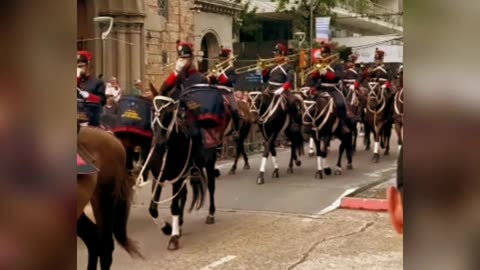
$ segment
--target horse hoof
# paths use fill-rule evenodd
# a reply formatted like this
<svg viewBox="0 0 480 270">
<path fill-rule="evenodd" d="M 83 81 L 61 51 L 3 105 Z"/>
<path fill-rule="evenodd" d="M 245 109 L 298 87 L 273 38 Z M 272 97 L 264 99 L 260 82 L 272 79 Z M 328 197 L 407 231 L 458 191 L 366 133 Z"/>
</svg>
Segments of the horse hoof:
<svg viewBox="0 0 480 270">
<path fill-rule="evenodd" d="M 301 166 L 302 163 L 301 160 L 295 160 L 295 164 L 297 167 Z"/>
<path fill-rule="evenodd" d="M 370 146 L 368 146 L 364 149 L 367 151 L 370 150 Z"/>
<path fill-rule="evenodd" d="M 265 177 L 262 176 L 258 177 L 256 182 L 259 186 L 260 185 L 264 184 L 264 178 Z"/>
<path fill-rule="evenodd" d="M 167 249 L 171 251 L 176 250 L 180 249 L 179 248 L 179 236 L 175 236 L 177 235 L 171 237 L 168 244 Z"/>
<path fill-rule="evenodd" d="M 379 161 L 379 154 L 377 153 L 375 153 L 372 158 L 372 160 L 374 163 L 378 163 Z"/>
<path fill-rule="evenodd" d="M 316 172 L 315 177 L 317 179 L 323 179 L 323 172 L 320 170 Z"/>
<path fill-rule="evenodd" d="M 172 231 L 172 227 L 171 227 L 170 223 L 166 222 L 162 228 L 162 233 L 163 231 L 164 235 L 168 236 L 171 235 Z"/>
<path fill-rule="evenodd" d="M 216 178 L 220 177 L 221 174 L 219 169 L 215 169 L 214 172 L 214 177 Z"/>
<path fill-rule="evenodd" d="M 279 169 L 277 168 L 273 171 L 272 176 L 272 178 L 279 178 Z"/>
<path fill-rule="evenodd" d="M 150 214 L 152 218 L 156 219 L 156 217 L 157 219 L 159 215 L 158 213 L 158 209 L 154 206 L 150 206 L 149 211 Z"/>
<path fill-rule="evenodd" d="M 384 155 L 387 156 L 389 156 L 389 151 L 385 151 Z"/>
<path fill-rule="evenodd" d="M 287 173 L 289 174 L 293 174 L 293 169 L 294 168 L 290 167 L 287 169 Z"/>
<path fill-rule="evenodd" d="M 249 170 L 250 168 L 250 166 L 247 162 L 244 166 L 245 171 L 246 170 Z"/>
<path fill-rule="evenodd" d="M 206 219 L 206 224 L 214 224 L 215 222 L 215 220 L 213 216 L 209 215 L 208 215 Z"/>
<path fill-rule="evenodd" d="M 235 169 L 232 168 L 229 172 L 229 175 L 235 175 Z"/>
<path fill-rule="evenodd" d="M 316 154 L 313 152 L 310 152 L 308 155 L 310 156 L 308 157 L 312 157 Z"/>
<path fill-rule="evenodd" d="M 324 171 L 326 175 L 331 175 L 332 171 L 331 168 L 325 168 Z"/>
<path fill-rule="evenodd" d="M 353 169 L 353 165 L 352 164 L 348 164 L 347 167 L 348 170 L 352 170 Z"/>
<path fill-rule="evenodd" d="M 335 175 L 342 175 L 342 169 L 340 168 L 336 168 L 335 173 Z"/>
</svg>

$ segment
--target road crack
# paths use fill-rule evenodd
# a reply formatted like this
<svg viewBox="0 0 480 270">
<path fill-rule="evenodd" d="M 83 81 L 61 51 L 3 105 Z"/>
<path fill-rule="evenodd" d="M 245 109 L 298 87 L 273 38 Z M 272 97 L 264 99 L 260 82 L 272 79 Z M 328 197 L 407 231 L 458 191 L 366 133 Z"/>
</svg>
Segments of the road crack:
<svg viewBox="0 0 480 270">
<path fill-rule="evenodd" d="M 374 220 L 365 223 L 358 229 L 352 232 L 350 232 L 343 234 L 324 238 L 314 243 L 302 256 L 298 261 L 294 263 L 287 267 L 287 270 L 291 270 L 295 268 L 299 265 L 303 263 L 307 260 L 309 256 L 319 245 L 328 241 L 337 239 L 347 237 L 364 232 L 365 231 L 376 223 L 380 215 L 376 214 Z"/>
</svg>

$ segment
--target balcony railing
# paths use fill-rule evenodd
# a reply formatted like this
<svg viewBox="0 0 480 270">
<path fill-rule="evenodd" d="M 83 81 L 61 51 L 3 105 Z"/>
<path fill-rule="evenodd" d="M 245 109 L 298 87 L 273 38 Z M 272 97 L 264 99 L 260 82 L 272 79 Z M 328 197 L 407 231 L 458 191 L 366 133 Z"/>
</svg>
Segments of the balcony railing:
<svg viewBox="0 0 480 270">
<path fill-rule="evenodd" d="M 339 7 L 360 15 L 365 15 L 366 18 L 370 18 L 382 21 L 397 26 L 403 27 L 403 16 L 397 15 L 398 11 L 393 10 L 377 4 L 372 2 L 368 0 L 340 0 L 338 6 Z M 370 14 L 376 14 L 376 16 Z"/>
</svg>

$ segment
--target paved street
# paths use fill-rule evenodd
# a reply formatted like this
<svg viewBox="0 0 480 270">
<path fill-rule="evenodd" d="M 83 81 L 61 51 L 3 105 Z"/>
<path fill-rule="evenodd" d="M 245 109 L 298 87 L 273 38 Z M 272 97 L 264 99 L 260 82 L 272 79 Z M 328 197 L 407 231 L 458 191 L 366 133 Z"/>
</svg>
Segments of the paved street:
<svg viewBox="0 0 480 270">
<path fill-rule="evenodd" d="M 219 163 L 223 175 L 217 180 L 216 201 L 217 206 L 216 225 L 205 225 L 208 206 L 208 200 L 201 211 L 187 213 L 179 250 L 172 252 L 166 250 L 168 239 L 148 215 L 149 188 L 143 188 L 137 192 L 129 224 L 129 232 L 131 237 L 139 242 L 141 250 L 146 257 L 145 261 L 131 259 L 118 245 L 115 249 L 113 269 L 202 269 L 402 269 L 402 239 L 393 232 L 386 213 L 379 213 L 343 210 L 333 210 L 338 197 L 347 192 L 382 179 L 388 180 L 394 177 L 397 153 L 396 136 L 391 139 L 391 156 L 382 156 L 379 164 L 373 164 L 370 160 L 372 153 L 363 150 L 363 145 L 359 143 L 359 150 L 354 157 L 354 171 L 345 170 L 342 176 L 327 176 L 322 180 L 315 179 L 316 158 L 302 157 L 302 167 L 296 167 L 293 176 L 286 173 L 289 155 L 289 151 L 279 151 L 280 179 L 271 179 L 272 163 L 268 162 L 265 185 L 259 186 L 255 183 L 260 161 L 260 155 L 250 157 L 251 170 L 245 171 L 241 160 L 236 176 L 227 174 L 231 164 L 229 161 Z M 83 242 L 79 239 L 77 249 L 77 269 L 86 269 L 86 252 Z M 327 161 L 333 169 L 336 160 L 338 144 L 334 142 Z M 169 205 L 162 205 L 160 215 L 170 221 Z M 172 194 L 168 187 L 163 191 L 162 200 Z"/>
</svg>

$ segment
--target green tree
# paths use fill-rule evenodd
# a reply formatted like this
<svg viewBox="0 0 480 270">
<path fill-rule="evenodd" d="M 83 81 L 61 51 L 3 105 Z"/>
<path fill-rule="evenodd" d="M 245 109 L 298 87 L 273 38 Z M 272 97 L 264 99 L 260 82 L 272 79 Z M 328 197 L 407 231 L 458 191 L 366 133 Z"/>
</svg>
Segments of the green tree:
<svg viewBox="0 0 480 270">
<path fill-rule="evenodd" d="M 331 11 L 341 0 L 270 0 L 277 3 L 277 12 L 284 12 L 289 13 L 293 21 L 293 26 L 296 31 L 301 31 L 306 33 L 306 44 L 309 44 L 310 38 L 310 31 L 311 15 L 313 12 L 313 18 L 317 17 L 326 16 L 331 16 L 333 21 L 335 15 Z"/>
<path fill-rule="evenodd" d="M 255 36 L 260 28 L 261 30 L 261 25 L 256 17 L 257 10 L 257 6 L 252 8 L 250 0 L 235 0 L 235 3 L 240 4 L 244 7 L 239 13 L 233 23 L 233 29 L 234 33 L 241 34 L 249 36 Z"/>
</svg>

